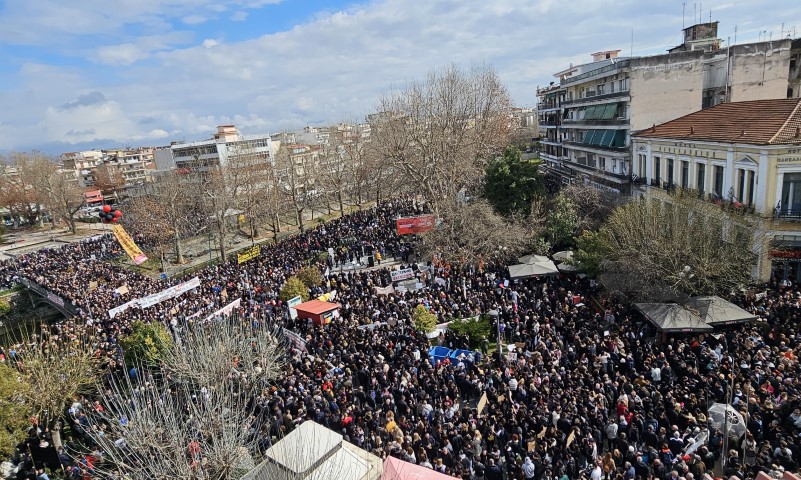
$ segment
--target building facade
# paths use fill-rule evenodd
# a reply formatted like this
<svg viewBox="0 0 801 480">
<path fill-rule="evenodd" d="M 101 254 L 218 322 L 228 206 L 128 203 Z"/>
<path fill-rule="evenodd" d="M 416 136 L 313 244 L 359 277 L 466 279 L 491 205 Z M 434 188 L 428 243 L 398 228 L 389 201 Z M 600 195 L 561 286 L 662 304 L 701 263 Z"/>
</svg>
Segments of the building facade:
<svg viewBox="0 0 801 480">
<path fill-rule="evenodd" d="M 155 161 L 159 170 L 167 170 L 176 169 L 186 171 L 205 171 L 212 167 L 227 165 L 233 159 L 245 156 L 249 158 L 253 157 L 267 162 L 274 163 L 274 151 L 272 141 L 269 135 L 254 135 L 250 136 L 242 135 L 235 126 L 231 125 L 217 126 L 217 131 L 210 139 L 195 142 L 183 143 L 176 142 L 168 147 L 162 147 L 155 150 Z"/>
<path fill-rule="evenodd" d="M 755 275 L 765 281 L 772 276 L 795 280 L 801 279 L 801 98 L 724 103 L 633 134 L 633 194 L 669 200 L 670 194 L 678 189 L 694 192 L 704 199 L 747 215 L 756 222 L 756 245 L 759 261 Z"/>
<path fill-rule="evenodd" d="M 664 55 L 628 58 L 619 57 L 620 50 L 593 53 L 593 62 L 568 68 L 555 74 L 559 82 L 537 90 L 543 165 L 545 172 L 564 183 L 581 182 L 622 193 L 629 191 L 632 168 L 631 133 L 725 102 L 780 98 L 798 98 L 801 78 L 801 40 L 788 39 L 739 45 L 720 49 L 716 22 L 691 26 L 684 30 L 685 42 Z"/>
</svg>

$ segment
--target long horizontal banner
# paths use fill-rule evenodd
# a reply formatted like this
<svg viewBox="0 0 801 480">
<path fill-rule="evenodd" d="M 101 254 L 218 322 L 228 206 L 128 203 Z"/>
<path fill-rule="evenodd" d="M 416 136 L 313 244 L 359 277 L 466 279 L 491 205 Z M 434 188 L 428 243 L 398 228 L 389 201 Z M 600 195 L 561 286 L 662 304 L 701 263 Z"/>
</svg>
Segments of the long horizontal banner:
<svg viewBox="0 0 801 480">
<path fill-rule="evenodd" d="M 423 216 L 411 217 L 401 217 L 396 220 L 396 225 L 398 235 L 413 234 L 428 231 L 434 228 L 436 224 L 436 219 L 434 215 L 421 215 Z"/>
<path fill-rule="evenodd" d="M 108 313 L 111 318 L 133 307 L 137 307 L 141 309 L 147 308 L 169 299 L 177 297 L 187 292 L 200 286 L 200 281 L 198 277 L 195 277 L 190 280 L 168 288 L 160 292 L 141 298 L 132 300 L 109 310 Z"/>
<path fill-rule="evenodd" d="M 222 317 L 231 314 L 233 310 L 239 308 L 241 303 L 241 298 L 237 298 L 237 299 L 209 315 L 206 320 L 210 320 L 216 317 Z"/>
</svg>

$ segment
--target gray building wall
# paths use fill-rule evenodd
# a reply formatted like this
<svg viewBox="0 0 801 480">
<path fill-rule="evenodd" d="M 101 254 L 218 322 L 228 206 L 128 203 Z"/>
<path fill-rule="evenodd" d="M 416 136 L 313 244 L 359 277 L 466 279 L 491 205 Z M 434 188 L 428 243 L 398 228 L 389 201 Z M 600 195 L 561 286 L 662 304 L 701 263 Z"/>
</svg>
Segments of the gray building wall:
<svg viewBox="0 0 801 480">
<path fill-rule="evenodd" d="M 631 59 L 630 82 L 631 107 L 630 114 L 632 131 L 638 131 L 700 110 L 702 106 L 701 100 L 704 83 L 704 65 L 700 60 L 703 56 L 702 50 L 677 53 Z"/>
</svg>

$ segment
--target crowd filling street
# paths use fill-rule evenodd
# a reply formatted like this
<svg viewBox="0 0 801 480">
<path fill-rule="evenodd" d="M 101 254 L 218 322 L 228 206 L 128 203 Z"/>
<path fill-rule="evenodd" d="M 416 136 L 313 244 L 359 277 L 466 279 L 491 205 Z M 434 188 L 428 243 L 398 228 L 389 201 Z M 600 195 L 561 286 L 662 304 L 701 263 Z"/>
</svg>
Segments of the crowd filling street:
<svg viewBox="0 0 801 480">
<path fill-rule="evenodd" d="M 758 322 L 721 328 L 710 334 L 657 336 L 638 312 L 609 299 L 591 279 L 568 274 L 508 282 L 506 265 L 488 260 L 480 269 L 423 261 L 415 274 L 423 289 L 377 295 L 373 288 L 391 285 L 389 269 L 341 269 L 342 264 L 362 259 L 364 253 L 397 259 L 405 268 L 416 248 L 411 238 L 395 232 L 395 218 L 423 213 L 422 207 L 411 200 L 397 200 L 329 222 L 262 249 L 260 256 L 241 265 L 234 260 L 199 270 L 200 288 L 148 308 L 131 308 L 111 318 L 108 311 L 133 299 L 158 292 L 181 280 L 156 280 L 125 269 L 103 258 L 121 247 L 110 234 L 25 255 L 0 265 L 1 287 L 10 287 L 20 276 L 36 282 L 76 306 L 80 315 L 53 325 L 57 338 L 65 341 L 81 332 L 91 335 L 97 354 L 110 369 L 123 369 L 119 341 L 134 320 L 161 322 L 173 329 L 200 313 L 206 315 L 241 297 L 241 319 L 264 319 L 295 332 L 306 342 L 289 350 L 287 371 L 256 401 L 261 419 L 260 444 L 264 450 L 305 421 L 315 421 L 342 434 L 346 440 L 381 457 L 392 456 L 463 479 L 698 479 L 711 474 L 716 464 L 725 459 L 724 477 L 753 478 L 760 470 L 775 476 L 798 469 L 801 458 L 801 379 L 799 375 L 801 290 L 794 286 L 766 285 L 767 294 L 729 299 L 758 317 Z M 517 345 L 517 359 L 510 360 L 488 351 L 496 333 L 473 348 L 478 354 L 432 365 L 427 353 L 432 343 L 469 350 L 468 338 L 447 332 L 432 340 L 413 328 L 412 311 L 421 303 L 437 316 L 439 323 L 493 312 L 494 329 L 504 345 Z M 327 275 L 325 284 L 311 292 L 312 298 L 335 289 L 341 316 L 322 326 L 290 317 L 277 295 L 283 283 L 309 260 Z M 747 434 L 726 440 L 721 429 L 709 428 L 709 405 L 730 402 L 747 420 Z M 91 478 L 91 464 L 65 455 L 61 458 L 71 478 Z M 21 354 L 24 345 L 0 352 L 5 360 Z M 321 258 L 331 247 L 336 255 Z"/>
</svg>

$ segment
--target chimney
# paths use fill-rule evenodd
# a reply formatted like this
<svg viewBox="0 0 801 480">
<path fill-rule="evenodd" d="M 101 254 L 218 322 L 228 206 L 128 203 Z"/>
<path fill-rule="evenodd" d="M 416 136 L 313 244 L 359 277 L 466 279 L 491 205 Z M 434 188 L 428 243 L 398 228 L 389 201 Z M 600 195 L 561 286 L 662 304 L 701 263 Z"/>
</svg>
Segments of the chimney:
<svg viewBox="0 0 801 480">
<path fill-rule="evenodd" d="M 656 132 L 656 128 L 655 124 L 652 124 L 651 132 L 654 133 L 652 132 Z"/>
<path fill-rule="evenodd" d="M 690 132 L 691 135 L 694 134 L 694 127 L 695 126 L 691 125 Z"/>
</svg>

